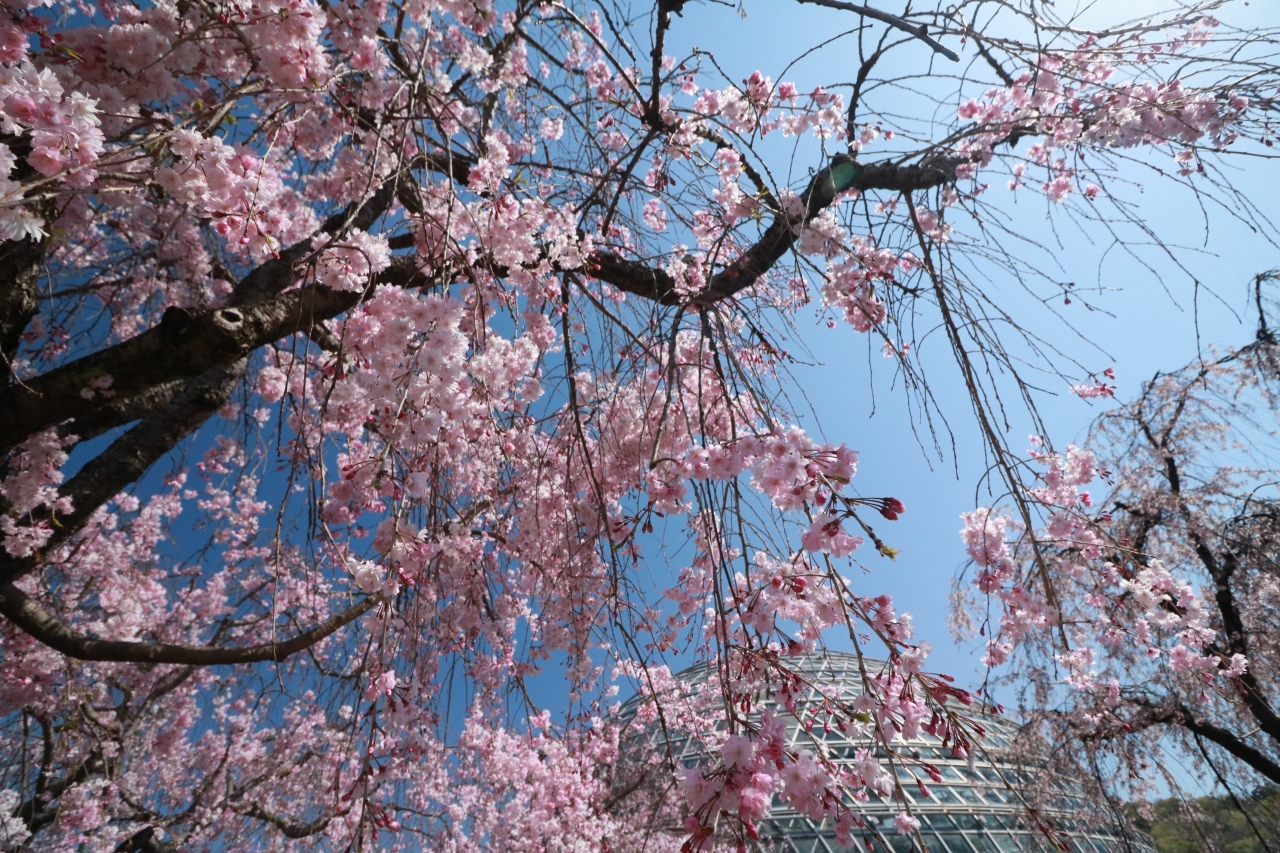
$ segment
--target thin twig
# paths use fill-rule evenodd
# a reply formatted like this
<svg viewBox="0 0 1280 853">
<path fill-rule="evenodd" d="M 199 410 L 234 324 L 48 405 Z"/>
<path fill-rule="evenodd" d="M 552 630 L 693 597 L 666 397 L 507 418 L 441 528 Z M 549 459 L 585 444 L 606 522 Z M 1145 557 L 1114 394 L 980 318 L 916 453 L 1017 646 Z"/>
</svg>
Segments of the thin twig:
<svg viewBox="0 0 1280 853">
<path fill-rule="evenodd" d="M 959 62 L 959 55 L 946 47 L 928 34 L 926 25 L 913 26 L 902 18 L 870 7 L 837 0 L 798 0 L 801 4 L 808 3 L 829 8 L 852 12 L 868 18 L 880 21 L 909 34 L 930 46 L 934 51 L 955 62 Z"/>
</svg>

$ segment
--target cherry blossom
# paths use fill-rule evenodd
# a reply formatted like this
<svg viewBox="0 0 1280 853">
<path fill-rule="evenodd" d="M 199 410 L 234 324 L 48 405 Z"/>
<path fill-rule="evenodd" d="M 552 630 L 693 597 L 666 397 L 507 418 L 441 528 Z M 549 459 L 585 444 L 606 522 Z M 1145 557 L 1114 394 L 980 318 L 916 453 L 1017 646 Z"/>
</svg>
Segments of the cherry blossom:
<svg viewBox="0 0 1280 853">
<path fill-rule="evenodd" d="M 1096 164 L 1115 152 L 1213 193 L 1200 172 L 1265 137 L 1275 75 L 1215 49 L 1220 25 L 1204 17 L 1133 32 L 1046 34 L 1030 3 L 1006 3 L 1008 35 L 978 76 L 941 76 L 932 129 L 903 128 L 891 84 L 804 83 L 772 58 L 742 69 L 674 47 L 684 4 L 664 1 L 621 16 L 613 5 L 476 0 L 79 3 L 64 9 L 22 0 L 0 3 L 0 716 L 2 849 L 205 850 L 706 850 L 749 842 L 780 799 L 849 838 L 867 797 L 893 797 L 902 833 L 918 830 L 900 775 L 903 740 L 926 730 L 963 757 L 981 740 L 961 711 L 976 699 L 929 670 L 929 643 L 865 570 L 899 554 L 893 526 L 916 517 L 899 498 L 863 494 L 858 469 L 889 464 L 842 425 L 828 438 L 805 419 L 787 379 L 806 345 L 789 330 L 825 322 L 894 357 L 888 364 L 917 392 L 925 328 L 949 339 L 981 416 L 990 406 L 970 356 L 1016 374 L 995 323 L 972 307 L 964 257 L 990 258 L 971 238 L 993 185 L 1044 195 L 1055 211 L 1126 209 Z M 1208 594 L 1178 568 L 1186 551 L 1137 564 L 1119 558 L 1103 512 L 1104 457 L 1039 441 L 1007 484 L 1023 506 L 982 507 L 964 518 L 978 593 L 994 596 L 987 660 L 1008 661 L 1049 634 L 1067 638 L 1049 652 L 1078 692 L 1118 708 L 1127 695 L 1107 657 L 1128 646 L 1178 682 L 1221 696 L 1252 678 L 1255 657 L 1219 643 Z M 804 729 L 852 728 L 869 742 L 854 771 L 836 767 L 815 744 L 788 746 L 781 716 L 752 714 L 753 697 L 770 690 L 793 717 L 806 684 L 787 662 L 839 640 L 883 658 L 857 698 L 829 695 Z M 968 24 L 944 7 L 849 21 L 900 35 L 889 47 L 916 62 L 970 48 Z M 706 763 L 682 769 L 666 754 L 634 755 L 634 723 L 697 742 Z M 683 684 L 667 664 L 705 662 L 714 678 Z M 1077 385 L 1080 396 L 1111 396 L 1108 370 Z M 1042 571 L 1073 586 L 1068 601 L 1043 584 Z M 637 696 L 631 722 L 618 714 L 623 693 Z M 1206 61 L 1222 73 L 1177 75 Z"/>
</svg>

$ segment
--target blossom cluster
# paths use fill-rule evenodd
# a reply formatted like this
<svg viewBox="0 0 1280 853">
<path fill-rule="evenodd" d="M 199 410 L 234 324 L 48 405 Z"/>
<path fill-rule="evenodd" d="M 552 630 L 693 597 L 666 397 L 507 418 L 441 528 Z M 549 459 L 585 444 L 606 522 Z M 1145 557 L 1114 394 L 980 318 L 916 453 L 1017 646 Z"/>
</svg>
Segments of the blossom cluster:
<svg viewBox="0 0 1280 853">
<path fill-rule="evenodd" d="M 161 167 L 155 181 L 178 202 L 213 220 L 213 230 L 226 241 L 231 249 L 258 260 L 273 255 L 283 244 L 311 231 L 315 219 L 305 217 L 299 222 L 294 221 L 284 203 L 290 195 L 278 172 L 269 161 L 246 149 L 236 149 L 215 136 L 203 136 L 193 131 L 179 130 L 173 134 L 170 145 L 174 158 L 173 165 Z"/>
<path fill-rule="evenodd" d="M 1036 66 L 1016 76 L 1008 86 L 990 90 L 980 98 L 971 98 L 958 108 L 958 117 L 980 128 L 956 148 L 973 162 L 962 166 L 962 177 L 991 162 L 995 147 L 1016 134 L 1031 132 L 1039 137 L 1014 168 L 1010 189 L 1020 188 L 1028 164 L 1045 168 L 1047 176 L 1040 189 L 1050 201 L 1061 202 L 1080 187 L 1073 154 L 1086 145 L 1107 148 L 1160 147 L 1172 150 L 1182 174 L 1191 174 L 1198 146 L 1220 148 L 1232 144 L 1238 136 L 1234 128 L 1249 106 L 1248 98 L 1232 92 L 1225 99 L 1185 86 L 1183 80 L 1117 82 L 1118 56 L 1100 46 L 1095 36 L 1090 36 L 1074 50 L 1040 56 Z M 1146 64 L 1154 52 L 1173 56 L 1200 44 L 1218 22 L 1206 15 L 1166 45 L 1153 45 L 1144 56 L 1140 38 L 1134 48 L 1138 64 Z M 1099 186 L 1089 182 L 1082 190 L 1091 201 L 1099 192 Z"/>
<path fill-rule="evenodd" d="M 46 543 L 53 532 L 52 518 L 46 517 L 32 523 L 20 523 L 37 510 L 66 514 L 72 510 L 71 498 L 59 494 L 58 486 L 64 479 L 62 468 L 68 458 L 66 449 L 76 443 L 77 436 L 61 436 L 56 428 L 34 435 L 17 448 L 9 459 L 8 470 L 0 481 L 0 507 L 4 508 L 0 520 L 0 533 L 4 534 L 4 550 L 13 557 L 27 557 Z"/>
<path fill-rule="evenodd" d="M 27 141 L 29 148 L 24 165 L 38 174 L 76 188 L 87 188 L 98 177 L 94 166 L 102 151 L 104 143 L 96 100 L 64 85 L 64 81 L 49 68 L 38 68 L 27 60 L 27 43 L 30 36 L 21 22 L 0 21 L 0 40 L 6 45 L 0 56 L 0 129 L 7 135 Z M 22 172 L 11 144 L 0 144 L 0 240 L 18 240 L 28 237 L 38 238 L 46 233 L 45 222 L 25 199 L 27 185 L 18 177 Z"/>
<path fill-rule="evenodd" d="M 1001 603 L 1000 627 L 988 639 L 984 662 L 993 667 L 1006 663 L 1015 648 L 1062 624 L 1061 584 L 1082 583 L 1089 590 L 1085 599 L 1097 609 L 1072 611 L 1071 632 L 1074 647 L 1056 654 L 1066 684 L 1088 692 L 1109 689 L 1095 668 L 1098 649 L 1136 643 L 1152 659 L 1166 658 L 1168 669 L 1177 673 L 1196 672 L 1205 681 L 1240 672 L 1248 664 L 1240 654 L 1228 660 L 1207 651 L 1217 637 L 1202 597 L 1187 580 L 1176 577 L 1156 558 L 1129 568 L 1107 558 L 1109 543 L 1096 518 L 1090 515 L 1091 495 L 1082 489 L 1100 475 L 1095 453 L 1070 445 L 1062 455 L 1046 451 L 1040 438 L 1033 435 L 1029 458 L 1040 466 L 1039 485 L 1026 491 L 1027 500 L 1044 511 L 1044 523 L 1030 542 L 1027 531 L 1000 512 L 986 506 L 964 514 L 961 536 L 978 570 L 974 582 L 979 591 Z M 1042 565 L 1054 572 L 1046 578 Z"/>
</svg>

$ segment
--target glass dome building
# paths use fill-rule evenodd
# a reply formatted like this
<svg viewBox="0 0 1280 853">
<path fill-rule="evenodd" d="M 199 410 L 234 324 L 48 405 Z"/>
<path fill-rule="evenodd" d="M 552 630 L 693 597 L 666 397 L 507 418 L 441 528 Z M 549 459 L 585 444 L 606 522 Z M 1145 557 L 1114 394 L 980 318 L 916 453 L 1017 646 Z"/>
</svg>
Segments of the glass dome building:
<svg viewBox="0 0 1280 853">
<path fill-rule="evenodd" d="M 926 779 L 928 797 L 916 786 L 916 775 L 905 767 L 897 767 L 902 787 L 921 826 L 919 840 L 896 833 L 893 818 L 902 809 L 896 799 L 875 797 L 857 807 L 868 825 L 854 833 L 854 840 L 860 849 L 901 853 L 919 849 L 921 839 L 931 853 L 1052 853 L 1056 848 L 1028 822 L 1026 806 L 1009 789 L 1030 793 L 1033 784 L 1044 785 L 1046 761 L 1014 749 L 1018 725 L 991 713 L 973 713 L 985 730 L 982 747 L 967 759 L 954 757 L 938 738 L 924 732 L 914 739 L 899 742 L 901 755 L 933 765 L 942 773 L 941 783 Z M 829 652 L 787 659 L 788 666 L 815 687 L 796 697 L 795 714 L 767 699 L 753 709 L 753 717 L 769 707 L 788 723 L 787 747 L 811 750 L 820 749 L 838 765 L 852 762 L 857 751 L 867 749 L 871 742 L 864 736 L 816 726 L 806 732 L 798 719 L 810 716 L 825 699 L 837 695 L 848 701 L 861 694 L 862 678 L 857 655 Z M 1096 818 L 1069 780 L 1054 780 L 1052 792 L 1039 788 L 1039 817 L 1057 830 L 1057 837 L 1071 853 L 1154 853 L 1150 839 L 1130 829 L 1124 832 Z M 776 797 L 771 816 L 759 823 L 756 850 L 784 853 L 838 853 L 834 827 L 800 814 Z M 698 741 L 674 737 L 668 740 L 650 730 L 643 735 L 645 753 L 668 747 L 674 760 L 691 768 L 706 761 Z M 679 681 L 696 684 L 713 676 L 713 670 L 704 664 L 676 675 Z M 634 699 L 622 708 L 624 716 L 634 715 L 638 703 Z M 868 672 L 877 672 L 883 663 L 864 658 Z"/>
</svg>

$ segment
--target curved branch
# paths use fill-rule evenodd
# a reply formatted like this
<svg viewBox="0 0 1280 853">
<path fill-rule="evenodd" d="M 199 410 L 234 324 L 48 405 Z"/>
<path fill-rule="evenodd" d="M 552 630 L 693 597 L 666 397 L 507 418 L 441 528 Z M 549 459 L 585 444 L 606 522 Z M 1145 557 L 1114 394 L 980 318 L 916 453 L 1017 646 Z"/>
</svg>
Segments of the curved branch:
<svg viewBox="0 0 1280 853">
<path fill-rule="evenodd" d="M 1280 765 L 1262 752 L 1246 743 L 1228 730 L 1195 718 L 1185 706 L 1180 706 L 1179 711 L 1183 718 L 1172 721 L 1183 726 L 1189 731 L 1216 744 L 1274 783 L 1280 784 Z"/>
<path fill-rule="evenodd" d="M 906 192 L 928 189 L 956 181 L 956 168 L 970 160 L 965 157 L 944 157 L 913 164 L 885 161 L 859 165 L 847 155 L 838 155 L 815 175 L 801 197 L 806 211 L 800 223 L 781 212 L 777 213 L 763 235 L 737 258 L 710 279 L 705 289 L 685 299 L 676 292 L 674 279 L 665 271 L 601 250 L 592 256 L 592 276 L 619 289 L 665 305 L 710 305 L 728 298 L 752 286 L 790 250 L 798 237 L 797 225 L 811 220 L 834 201 L 838 192 L 848 189 Z M 857 171 L 854 179 L 837 187 L 832 177 L 832 167 L 853 163 Z"/>
<path fill-rule="evenodd" d="M 1280 764 L 1262 751 L 1250 745 L 1231 731 L 1199 718 L 1186 705 L 1179 703 L 1164 704 L 1160 707 L 1148 701 L 1136 700 L 1137 714 L 1126 723 L 1125 732 L 1144 729 L 1156 725 L 1176 726 L 1214 743 L 1250 767 L 1256 772 L 1274 782 L 1280 784 Z"/>
<path fill-rule="evenodd" d="M 12 584 L 0 584 L 0 613 L 38 641 L 65 655 L 79 660 L 211 666 L 283 660 L 319 642 L 360 617 L 384 600 L 382 595 L 371 595 L 287 641 L 240 647 L 193 646 L 188 645 L 95 639 L 73 630 Z"/>
</svg>

